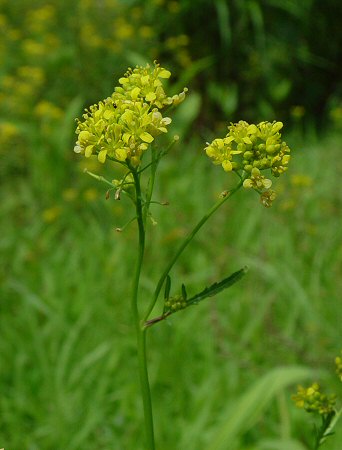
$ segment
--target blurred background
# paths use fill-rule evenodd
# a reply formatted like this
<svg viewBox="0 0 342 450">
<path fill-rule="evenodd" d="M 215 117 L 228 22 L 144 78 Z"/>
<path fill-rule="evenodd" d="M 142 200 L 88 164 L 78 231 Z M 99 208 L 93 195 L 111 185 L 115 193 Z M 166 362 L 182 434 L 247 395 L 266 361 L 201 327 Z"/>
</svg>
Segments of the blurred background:
<svg viewBox="0 0 342 450">
<path fill-rule="evenodd" d="M 75 121 L 86 107 L 110 95 L 120 76 L 130 67 L 156 60 L 172 72 L 169 89 L 171 95 L 188 86 L 189 97 L 175 112 L 171 133 L 180 134 L 180 142 L 162 163 L 155 199 L 170 201 L 170 206 L 153 208 L 155 225 L 148 243 L 141 302 L 148 301 L 160 272 L 180 239 L 233 181 L 204 157 L 205 142 L 226 134 L 226 124 L 243 119 L 252 122 L 279 120 L 285 123 L 283 136 L 294 153 L 289 172 L 274 185 L 279 195 L 271 211 L 262 207 L 253 192 L 242 191 L 207 224 L 173 271 L 174 289 L 185 283 L 193 293 L 248 264 L 250 272 L 237 286 L 207 302 L 179 314 L 151 330 L 149 359 L 158 449 L 206 449 L 220 430 L 230 430 L 224 450 L 308 450 L 312 423 L 303 411 L 296 410 L 290 399 L 297 383 L 283 367 L 303 366 L 311 373 L 297 382 L 320 380 L 327 391 L 342 394 L 332 361 L 341 349 L 342 233 L 340 228 L 342 157 L 342 3 L 338 0 L 212 0 L 92 0 L 56 1 L 0 0 L 0 137 L 1 229 L 0 446 L 14 450 L 142 449 L 142 413 L 136 376 L 134 331 L 131 326 L 128 295 L 135 255 L 135 228 L 133 224 L 120 234 L 115 231 L 134 215 L 129 202 L 105 198 L 106 187 L 83 173 L 84 168 L 112 179 L 121 177 L 116 166 L 105 166 L 73 154 Z M 258 409 L 238 402 L 266 375 L 274 376 L 275 367 L 282 383 Z M 334 450 L 341 449 L 341 428 L 324 448 Z M 240 404 L 240 426 L 231 428 L 235 404 Z"/>
</svg>

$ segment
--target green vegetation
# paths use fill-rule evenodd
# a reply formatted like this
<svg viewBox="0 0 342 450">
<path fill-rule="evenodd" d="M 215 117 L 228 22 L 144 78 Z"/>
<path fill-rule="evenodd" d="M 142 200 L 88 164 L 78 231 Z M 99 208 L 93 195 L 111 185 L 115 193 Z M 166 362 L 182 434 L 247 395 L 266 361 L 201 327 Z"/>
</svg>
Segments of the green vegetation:
<svg viewBox="0 0 342 450">
<path fill-rule="evenodd" d="M 0 448 L 19 450 L 143 449 L 143 419 L 138 387 L 134 332 L 132 328 L 127 281 L 132 279 L 135 256 L 135 223 L 120 232 L 115 231 L 131 219 L 127 198 L 106 197 L 106 187 L 83 173 L 84 168 L 112 179 L 121 176 L 93 159 L 83 161 L 73 153 L 75 118 L 80 116 L 83 106 L 111 94 L 115 79 L 130 65 L 157 58 L 180 76 L 172 91 L 189 86 L 189 102 L 180 105 L 170 129 L 182 137 L 161 165 L 155 196 L 170 205 L 153 205 L 154 228 L 147 243 L 146 264 L 141 281 L 147 304 L 164 263 L 172 257 L 179 240 L 228 186 L 226 172 L 215 169 L 202 150 L 226 122 L 241 118 L 257 120 L 289 119 L 293 129 L 284 137 L 292 150 L 291 171 L 277 183 L 279 194 L 271 209 L 263 208 L 254 192 L 238 192 L 202 229 L 173 271 L 173 284 L 185 282 L 189 297 L 247 264 L 250 272 L 235 286 L 150 328 L 149 364 L 158 450 L 281 450 L 306 450 L 312 442 L 312 422 L 290 401 L 297 384 L 317 381 L 341 399 L 341 387 L 332 362 L 341 349 L 341 302 L 342 232 L 339 219 L 342 200 L 339 184 L 341 171 L 341 113 L 337 67 L 340 32 L 332 43 L 324 29 L 334 29 L 339 3 L 330 1 L 325 14 L 312 14 L 317 3 L 284 1 L 212 2 L 216 15 L 204 34 L 205 18 L 210 17 L 209 2 L 197 2 L 155 1 L 143 9 L 143 2 L 85 1 L 61 2 L 48 6 L 42 1 L 1 1 L 0 98 L 1 253 L 0 358 Z M 323 446 L 328 450 L 341 450 L 341 425 Z M 302 76 L 294 74 L 299 63 L 308 81 L 304 94 Z M 330 93 L 322 93 L 317 86 L 325 86 L 330 75 Z M 213 54 L 211 45 L 219 34 L 221 44 Z M 314 122 L 325 124 L 324 133 L 317 134 Z M 312 32 L 315 23 L 322 34 Z M 260 53 L 266 65 L 257 63 Z M 301 47 L 293 43 L 299 35 Z"/>
</svg>

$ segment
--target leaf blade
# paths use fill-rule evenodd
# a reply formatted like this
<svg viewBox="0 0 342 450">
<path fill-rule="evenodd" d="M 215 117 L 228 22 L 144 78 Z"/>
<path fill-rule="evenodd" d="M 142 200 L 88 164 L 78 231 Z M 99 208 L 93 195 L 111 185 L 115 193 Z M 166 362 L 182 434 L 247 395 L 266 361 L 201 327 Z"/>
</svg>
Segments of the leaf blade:
<svg viewBox="0 0 342 450">
<path fill-rule="evenodd" d="M 208 297 L 212 297 L 236 283 L 238 281 L 247 273 L 248 269 L 247 267 L 244 267 L 219 282 L 216 282 L 210 286 L 205 288 L 204 290 L 196 294 L 187 301 L 187 306 L 198 303 Z"/>
</svg>

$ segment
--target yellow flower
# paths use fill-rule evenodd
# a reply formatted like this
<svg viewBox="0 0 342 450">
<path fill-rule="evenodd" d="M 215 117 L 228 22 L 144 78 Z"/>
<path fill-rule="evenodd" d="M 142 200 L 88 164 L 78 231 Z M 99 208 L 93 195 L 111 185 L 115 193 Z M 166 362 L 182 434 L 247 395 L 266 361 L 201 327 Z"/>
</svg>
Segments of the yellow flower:
<svg viewBox="0 0 342 450">
<path fill-rule="evenodd" d="M 238 150 L 233 150 L 231 143 L 234 138 L 226 136 L 228 137 L 222 139 L 218 138 L 213 140 L 211 144 L 207 143 L 207 147 L 205 149 L 207 155 L 213 159 L 214 164 L 221 164 L 223 168 L 227 173 L 233 170 L 233 166 L 232 159 L 235 154 L 239 154 L 242 152 Z"/>
<path fill-rule="evenodd" d="M 242 185 L 246 188 L 252 188 L 261 194 L 261 202 L 266 206 L 270 206 L 275 198 L 275 192 L 269 190 L 273 182 L 260 173 L 264 170 L 270 169 L 272 175 L 276 177 L 280 175 L 286 171 L 290 158 L 290 150 L 285 142 L 281 142 L 281 135 L 279 132 L 283 126 L 282 122 L 262 122 L 257 125 L 248 123 L 244 121 L 228 125 L 228 134 L 223 138 L 219 138 L 215 139 L 205 147 L 206 154 L 212 159 L 214 164 L 221 164 L 223 168 L 226 172 L 236 171 L 244 180 Z"/>
<path fill-rule="evenodd" d="M 161 67 L 156 62 L 153 69 L 147 64 L 145 68 L 137 66 L 135 69 L 129 69 L 125 75 L 119 79 L 120 87 L 115 88 L 115 92 L 119 98 L 122 97 L 126 99 L 128 98 L 134 101 L 141 100 L 147 102 L 152 106 L 156 106 L 159 110 L 168 105 L 177 104 L 184 100 L 187 89 L 185 89 L 179 94 L 172 97 L 167 96 L 164 90 L 162 80 L 167 79 L 171 76 L 171 72 Z"/>
<path fill-rule="evenodd" d="M 302 386 L 298 386 L 297 390 L 297 394 L 293 395 L 292 398 L 298 408 L 304 408 L 308 412 L 316 412 L 321 415 L 325 415 L 330 414 L 334 411 L 336 400 L 336 395 L 327 395 L 320 392 L 320 387 L 318 383 L 314 383 L 306 389 Z"/>
<path fill-rule="evenodd" d="M 170 117 L 164 117 L 160 111 L 166 106 L 175 105 L 184 99 L 186 90 L 179 94 L 169 98 L 165 93 L 162 80 L 169 78 L 172 73 L 155 63 L 154 67 L 146 66 L 128 70 L 124 77 L 119 79 L 120 87 L 116 87 L 112 96 L 90 107 L 83 115 L 83 120 L 79 120 L 76 132 L 79 136 L 73 151 L 83 154 L 88 158 L 92 155 L 97 155 L 99 162 L 104 163 L 109 158 L 125 164 L 129 163 L 135 166 L 139 165 L 143 154 L 158 135 L 162 133 L 167 133 L 167 127 L 171 122 Z"/>
</svg>

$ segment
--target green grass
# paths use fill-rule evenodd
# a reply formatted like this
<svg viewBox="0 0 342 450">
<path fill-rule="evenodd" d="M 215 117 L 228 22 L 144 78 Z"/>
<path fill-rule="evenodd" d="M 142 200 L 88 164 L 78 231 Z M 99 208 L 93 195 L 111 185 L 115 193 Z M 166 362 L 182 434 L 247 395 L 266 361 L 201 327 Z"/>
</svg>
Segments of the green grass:
<svg viewBox="0 0 342 450">
<path fill-rule="evenodd" d="M 264 209 L 253 192 L 241 191 L 208 222 L 172 272 L 174 289 L 184 282 L 190 295 L 247 264 L 250 272 L 238 284 L 214 298 L 181 312 L 149 330 L 149 362 L 158 449 L 297 450 L 305 448 L 300 442 L 310 437 L 311 417 L 295 408 L 290 399 L 296 384 L 319 379 L 328 391 L 342 392 L 334 372 L 333 359 L 341 347 L 341 299 L 342 232 L 338 217 L 342 199 L 339 187 L 341 168 L 341 139 L 333 136 L 313 143 L 300 144 L 293 139 L 294 156 L 289 172 L 278 184 L 281 192 L 272 209 Z M 26 178 L 9 178 L 3 190 L 1 213 L 1 326 L 0 353 L 1 413 L 0 446 L 13 450 L 142 449 L 142 411 L 138 385 L 134 334 L 129 309 L 129 285 L 133 270 L 136 244 L 134 223 L 120 234 L 114 228 L 123 225 L 132 215 L 128 201 L 105 200 L 105 188 L 76 168 L 76 162 L 59 143 L 47 154 L 42 143 Z M 146 265 L 142 280 L 141 302 L 147 302 L 162 268 L 174 251 L 178 240 L 229 185 L 227 175 L 211 164 L 201 152 L 202 143 L 194 142 L 187 146 L 179 145 L 161 166 L 156 193 L 157 200 L 169 200 L 170 206 L 153 208 L 154 217 L 158 223 L 148 239 Z M 324 447 L 328 450 L 339 450 L 342 439 L 341 426 Z M 311 176 L 312 186 L 298 186 L 290 180 L 294 174 Z M 101 194 L 97 201 L 86 202 L 83 195 L 87 188 L 95 188 Z M 57 206 L 56 220 L 43 221 L 43 211 Z M 63 200 L 63 192 L 70 187 L 76 191 L 76 199 L 69 201 Z"/>
</svg>

